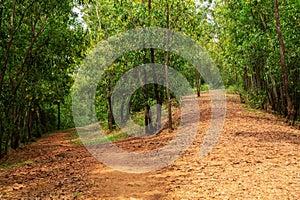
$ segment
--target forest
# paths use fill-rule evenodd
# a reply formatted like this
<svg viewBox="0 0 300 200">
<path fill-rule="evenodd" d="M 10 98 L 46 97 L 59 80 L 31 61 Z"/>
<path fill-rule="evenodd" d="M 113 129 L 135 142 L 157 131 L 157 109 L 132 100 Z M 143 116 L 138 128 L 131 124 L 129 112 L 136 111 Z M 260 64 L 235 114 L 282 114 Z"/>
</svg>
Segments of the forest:
<svg viewBox="0 0 300 200">
<path fill-rule="evenodd" d="M 257 109 L 283 118 L 286 125 L 296 127 L 300 120 L 300 1 L 296 0 L 184 0 L 30 0 L 0 0 L 0 133 L 0 158 L 6 157 L 9 151 L 16 150 L 34 142 L 46 134 L 64 130 L 73 130 L 75 126 L 73 118 L 72 103 L 72 94 L 80 92 L 74 85 L 75 80 L 83 69 L 85 60 L 97 46 L 112 37 L 126 31 L 151 27 L 157 27 L 175 31 L 193 40 L 209 54 L 218 69 L 227 93 L 238 95 L 240 102 L 251 109 Z M 99 123 L 108 135 L 118 133 L 119 129 L 116 120 L 126 122 L 130 117 L 138 124 L 145 128 L 145 133 L 150 136 L 166 128 L 170 132 L 176 129 L 177 123 L 174 115 L 179 104 L 174 92 L 169 89 L 168 83 L 177 81 L 168 76 L 168 67 L 181 73 L 187 80 L 198 98 L 213 88 L 188 60 L 172 51 L 152 48 L 145 48 L 139 51 L 126 52 L 103 70 L 103 75 L 97 83 L 94 108 L 87 108 L 85 103 L 75 102 L 86 117 L 81 119 L 82 126 L 90 126 L 90 111 L 95 112 Z M 152 64 L 159 63 L 165 66 L 167 85 L 163 86 L 155 83 L 145 84 L 133 93 L 129 102 L 130 108 L 123 107 L 124 99 L 117 106 L 120 111 L 118 116 L 114 116 L 113 111 L 114 99 L 112 98 L 114 89 L 120 78 L 135 67 L 148 63 Z M 151 78 L 156 81 L 155 67 L 151 74 L 142 73 L 137 76 L 140 82 Z M 85 90 L 89 90 L 92 81 L 87 78 L 80 78 Z M 117 137 L 128 138 L 127 133 L 120 133 Z"/>
<path fill-rule="evenodd" d="M 241 1 L 217 1 L 197 3 L 193 1 L 83 1 L 12 1 L 2 0 L 0 9 L 1 43 L 0 105 L 1 109 L 0 134 L 0 155 L 4 155 L 10 148 L 15 149 L 21 145 L 33 141 L 44 133 L 73 127 L 71 104 L 71 93 L 74 76 L 84 58 L 95 45 L 120 32 L 143 27 L 160 27 L 173 30 L 190 37 L 202 46 L 204 50 L 208 51 L 219 69 L 226 87 L 239 94 L 242 102 L 247 102 L 250 106 L 274 112 L 285 117 L 290 124 L 294 124 L 300 117 L 300 87 L 299 32 L 300 28 L 299 13 L 300 3 L 296 0 L 278 2 L 253 0 Z M 192 65 L 176 54 L 153 49 L 146 49 L 139 52 L 129 52 L 121 57 L 105 70 L 105 76 L 99 81 L 96 99 L 96 112 L 98 118 L 109 131 L 116 129 L 111 108 L 111 92 L 119 77 L 133 67 L 145 63 L 166 63 L 184 75 L 200 96 L 200 89 L 206 89 L 205 81 Z M 148 110 L 153 102 L 171 105 L 172 94 L 164 87 L 151 83 L 139 89 L 131 99 L 131 109 L 132 113 Z M 161 111 L 157 111 L 156 122 L 152 126 L 159 128 Z M 148 125 L 150 121 L 149 116 L 145 116 L 141 123 Z M 171 108 L 167 111 L 171 115 Z"/>
</svg>

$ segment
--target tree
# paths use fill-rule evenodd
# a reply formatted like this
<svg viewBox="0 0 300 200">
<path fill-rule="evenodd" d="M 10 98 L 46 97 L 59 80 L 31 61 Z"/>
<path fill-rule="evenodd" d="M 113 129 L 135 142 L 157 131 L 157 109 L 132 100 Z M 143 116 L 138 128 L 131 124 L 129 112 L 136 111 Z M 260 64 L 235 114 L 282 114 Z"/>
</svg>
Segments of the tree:
<svg viewBox="0 0 300 200">
<path fill-rule="evenodd" d="M 85 19 L 90 36 L 92 38 L 91 47 L 117 33 L 140 27 L 155 26 L 168 28 L 179 31 L 194 38 L 195 40 L 200 41 L 203 37 L 201 28 L 197 27 L 203 24 L 203 16 L 201 13 L 201 9 L 197 7 L 194 1 L 187 1 L 184 3 L 178 0 L 173 0 L 169 2 L 159 0 L 137 1 L 110 1 L 102 0 L 100 1 L 88 1 L 83 11 L 85 14 Z M 186 61 L 170 51 L 165 52 L 161 50 L 151 48 L 135 52 L 131 52 L 119 58 L 108 68 L 114 70 L 107 74 L 106 72 L 105 79 L 99 81 L 102 92 L 96 92 L 99 96 L 104 93 L 110 96 L 110 88 L 114 87 L 118 79 L 127 71 L 142 64 L 151 63 L 163 63 L 168 67 L 172 67 L 183 73 L 192 71 Z M 169 126 L 172 127 L 171 100 L 172 96 L 167 87 L 163 87 L 157 84 L 144 85 L 141 89 L 134 93 L 130 105 L 131 113 L 142 111 L 144 116 L 145 134 L 154 133 L 161 129 L 161 108 L 164 102 L 168 102 L 169 108 Z M 109 120 L 106 115 L 104 109 L 109 107 L 105 101 L 101 98 L 97 98 L 96 107 L 98 118 Z M 150 79 L 150 78 L 157 82 L 156 78 L 155 67 L 153 67 L 153 77 L 149 77 L 146 73 L 139 74 L 139 82 L 141 83 Z M 187 76 L 192 85 L 196 85 L 195 77 L 197 73 L 192 73 Z M 156 116 L 152 115 L 150 108 L 154 104 L 156 104 Z M 123 110 L 125 105 L 119 105 L 119 109 Z M 112 84 L 109 86 L 104 86 L 103 82 Z M 122 113 L 121 116 L 123 122 L 124 117 Z M 200 88 L 199 81 L 197 87 Z M 180 67 L 185 65 L 187 68 Z M 113 73 L 113 76 L 108 75 Z"/>
<path fill-rule="evenodd" d="M 282 70 L 282 74 L 284 83 L 283 82 L 284 87 L 287 104 L 287 114 L 288 120 L 292 120 L 292 123 L 296 122 L 295 121 L 295 113 L 294 106 L 291 99 L 289 89 L 289 82 L 287 72 L 287 67 L 285 61 L 284 51 L 285 47 L 284 48 L 284 43 L 281 30 L 280 19 L 279 15 L 278 2 L 277 0 L 274 0 L 274 7 L 276 23 L 276 29 L 278 34 L 278 38 L 280 47 L 280 57 Z"/>
<path fill-rule="evenodd" d="M 0 36 L 1 44 L 1 63 L 0 88 L 0 107 L 1 111 L 0 130 L 0 156 L 3 156 L 9 148 L 18 148 L 21 142 L 29 142 L 32 138 L 41 136 L 42 132 L 53 130 L 56 119 L 49 120 L 54 114 L 53 108 L 54 104 L 60 104 L 68 93 L 72 83 L 72 74 L 75 68 L 74 67 L 80 60 L 81 54 L 84 49 L 83 30 L 76 20 L 76 16 L 72 10 L 76 4 L 72 1 L 33 1 L 27 0 L 22 3 L 15 1 L 2 1 L 0 12 L 1 16 L 0 21 L 1 32 Z M 57 7 L 58 2 L 63 6 Z"/>
<path fill-rule="evenodd" d="M 293 0 L 286 2 L 281 2 L 279 6 L 277 1 L 272 2 L 268 1 L 251 0 L 241 1 L 231 0 L 229 1 L 216 1 L 212 13 L 217 41 L 214 46 L 218 51 L 221 59 L 217 60 L 227 85 L 235 85 L 241 97 L 242 101 L 247 102 L 254 107 L 264 109 L 272 109 L 276 112 L 285 116 L 290 120 L 294 121 L 297 114 L 299 118 L 299 104 L 296 103 L 299 96 L 299 63 L 295 56 L 300 53 L 297 47 L 299 38 L 295 31 L 300 31 L 300 25 L 297 21 L 299 15 L 297 11 L 300 7 L 299 3 Z M 281 10 L 281 14 L 279 18 L 279 11 L 281 7 L 285 8 Z"/>
</svg>

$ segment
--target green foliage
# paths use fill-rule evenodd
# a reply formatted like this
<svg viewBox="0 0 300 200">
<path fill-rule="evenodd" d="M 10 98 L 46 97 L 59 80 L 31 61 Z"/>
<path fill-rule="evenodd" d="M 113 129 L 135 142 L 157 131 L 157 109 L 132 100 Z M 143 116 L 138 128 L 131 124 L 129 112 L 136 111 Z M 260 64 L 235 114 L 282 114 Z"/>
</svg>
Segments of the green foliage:
<svg viewBox="0 0 300 200">
<path fill-rule="evenodd" d="M 200 88 L 201 91 L 208 91 L 209 89 L 209 85 L 205 84 L 202 84 Z"/>
<path fill-rule="evenodd" d="M 22 143 L 27 143 L 34 137 L 39 138 L 44 132 L 56 130 L 57 121 L 57 114 L 56 104 L 65 104 L 65 98 L 68 94 L 73 82 L 73 75 L 75 68 L 82 59 L 86 41 L 84 38 L 85 33 L 81 26 L 76 19 L 76 14 L 72 10 L 77 4 L 72 1 L 67 0 L 59 1 L 44 1 L 26 0 L 21 2 L 17 1 L 4 1 L 0 8 L 1 17 L 0 20 L 0 55 L 1 59 L 0 86 L 0 157 L 10 148 L 16 149 Z M 65 126 L 71 126 L 70 120 L 63 119 Z M 66 107 L 62 112 L 66 112 Z"/>
<path fill-rule="evenodd" d="M 267 1 L 249 0 L 241 1 L 233 0 L 225 1 L 215 1 L 215 6 L 211 7 L 211 11 L 215 25 L 214 33 L 217 38 L 216 42 L 213 48 L 219 53 L 219 59 L 217 61 L 220 66 L 226 86 L 236 85 L 234 90 L 239 92 L 253 107 L 266 108 L 270 105 L 276 112 L 287 115 L 287 106 L 286 93 L 290 93 L 292 97 L 293 105 L 299 116 L 300 106 L 296 103 L 300 96 L 299 90 L 300 82 L 300 75 L 299 60 L 295 56 L 300 54 L 299 47 L 300 35 L 296 33 L 300 32 L 299 13 L 299 1 L 294 0 L 288 1 L 279 1 L 279 7 L 281 27 L 285 48 L 284 56 L 287 64 L 287 72 L 289 77 L 288 84 L 288 91 L 284 91 L 283 86 L 283 75 L 280 57 L 278 34 L 276 29 L 275 18 L 274 1 Z"/>
<path fill-rule="evenodd" d="M 192 38 L 196 41 L 202 44 L 207 44 L 213 40 L 211 33 L 213 26 L 208 22 L 205 9 L 196 5 L 194 1 L 184 1 L 174 0 L 170 2 L 159 0 L 152 0 L 150 8 L 147 1 L 118 1 L 99 0 L 101 1 L 86 1 L 81 10 L 85 14 L 84 18 L 90 39 L 90 48 L 94 48 L 97 44 L 118 33 L 132 29 L 151 26 L 158 27 L 168 27 Z M 95 108 L 97 117 L 102 127 L 110 129 L 114 127 L 117 128 L 111 118 L 111 111 L 110 107 L 112 92 L 118 80 L 128 71 L 137 66 L 148 63 L 158 63 L 165 64 L 166 60 L 166 52 L 158 49 L 144 49 L 139 51 L 127 52 L 116 60 L 111 65 L 106 67 L 104 74 L 97 84 L 97 88 L 95 100 Z M 130 100 L 130 116 L 141 116 L 145 109 L 149 109 L 153 104 L 161 104 L 167 100 L 166 91 L 165 87 L 149 84 L 135 91 Z M 192 87 L 195 87 L 195 83 L 198 76 L 195 68 L 184 59 L 171 51 L 168 65 L 185 76 Z M 84 104 L 80 109 L 80 113 L 86 113 L 85 118 L 83 117 L 80 122 L 82 126 L 88 125 L 90 117 L 87 110 L 92 110 L 92 108 L 85 108 Z M 89 80 L 81 82 L 88 91 L 91 86 Z M 143 125 L 147 122 L 142 122 L 142 117 L 137 117 L 139 125 Z M 170 82 L 177 84 L 178 80 L 172 80 L 172 76 L 170 76 Z M 113 108 L 123 110 L 121 104 Z M 146 79 L 146 76 L 139 77 L 140 81 Z M 169 18 L 167 21 L 167 11 L 169 9 Z M 170 97 L 175 98 L 174 93 Z M 122 113 L 127 113 L 124 109 Z M 116 116 L 122 118 L 124 116 Z"/>
<path fill-rule="evenodd" d="M 78 142 L 82 143 L 86 145 L 101 144 L 109 142 L 114 142 L 119 140 L 128 138 L 128 137 L 127 133 L 123 132 L 116 131 L 112 132 L 104 137 L 93 139 L 86 139 L 82 138 L 82 140 L 78 141 L 77 142 L 78 145 Z M 84 132 L 79 133 L 82 134 L 84 134 Z M 89 133 L 90 133 L 90 131 L 86 132 Z M 93 133 L 96 134 L 98 133 Z"/>
<path fill-rule="evenodd" d="M 61 129 L 63 130 L 75 127 L 73 119 L 72 108 L 72 100 L 70 95 L 66 95 L 64 99 L 64 103 L 61 108 Z M 55 112 L 55 119 L 57 119 L 57 112 Z M 54 120 L 55 122 L 57 121 L 55 120 Z"/>
<path fill-rule="evenodd" d="M 227 88 L 226 92 L 230 94 L 239 94 L 240 93 L 239 88 L 235 85 L 229 85 Z"/>
<path fill-rule="evenodd" d="M 262 92 L 258 90 L 259 91 L 251 90 L 253 91 L 249 91 L 248 94 L 249 99 L 248 102 L 251 107 L 259 109 L 259 108 L 262 109 L 264 108 L 264 105 L 266 105 L 267 99 L 266 100 L 266 95 L 262 93 Z"/>
</svg>

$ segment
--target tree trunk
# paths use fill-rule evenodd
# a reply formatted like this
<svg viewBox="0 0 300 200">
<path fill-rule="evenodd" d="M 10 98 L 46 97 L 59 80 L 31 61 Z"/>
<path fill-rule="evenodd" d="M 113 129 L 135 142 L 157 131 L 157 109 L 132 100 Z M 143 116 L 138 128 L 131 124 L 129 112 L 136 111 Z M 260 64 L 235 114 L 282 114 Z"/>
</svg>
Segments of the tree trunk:
<svg viewBox="0 0 300 200">
<path fill-rule="evenodd" d="M 36 127 L 35 125 L 36 135 L 39 139 L 42 135 L 41 131 L 40 126 L 41 123 L 39 110 L 38 110 L 36 107 L 34 112 L 35 114 L 35 121 Z"/>
<path fill-rule="evenodd" d="M 60 103 L 58 100 L 57 105 L 57 113 L 58 117 L 57 122 L 57 130 L 60 130 L 61 126 L 61 113 L 60 109 L 61 111 L 60 107 Z"/>
<path fill-rule="evenodd" d="M 32 125 L 33 123 L 32 116 L 33 118 L 31 110 L 31 105 L 28 109 L 29 113 L 27 114 L 29 114 L 28 119 L 27 128 L 28 134 L 27 132 L 28 136 L 28 143 L 32 137 Z"/>
<path fill-rule="evenodd" d="M 152 121 L 150 117 L 151 117 L 151 113 L 150 107 L 148 103 L 149 92 L 148 89 L 147 85 L 146 85 L 145 86 L 143 81 L 144 79 L 146 84 L 148 77 L 147 78 L 147 74 L 145 70 L 143 72 L 139 73 L 139 80 L 142 87 L 141 87 L 143 92 L 145 96 L 144 97 L 144 116 L 145 130 L 145 134 L 151 134 L 153 130 L 153 128 Z M 146 61 L 146 51 L 143 52 L 145 52 L 145 56 L 143 62 L 145 65 Z M 142 76 L 143 75 L 145 76 Z"/>
<path fill-rule="evenodd" d="M 270 77 L 272 85 L 272 89 L 274 97 L 274 110 L 278 111 L 279 110 L 279 106 L 278 106 L 280 102 L 279 97 L 276 86 L 276 83 L 274 77 L 273 78 L 272 74 L 270 74 Z"/>
<path fill-rule="evenodd" d="M 15 30 L 14 28 L 15 10 L 16 5 L 17 1 L 15 0 L 13 2 L 11 18 L 11 23 L 10 21 L 11 28 L 11 32 L 10 39 L 7 46 L 5 54 L 3 66 L 1 67 L 0 80 L 0 95 L 1 97 L 2 91 L 3 83 L 7 67 L 9 57 L 11 49 L 13 42 L 15 31 L 16 33 L 17 27 Z M 2 20 L 2 15 L 1 17 L 1 22 Z"/>
<path fill-rule="evenodd" d="M 279 103 L 280 101 L 280 106 L 279 111 L 280 113 L 286 115 L 287 117 L 287 108 L 286 104 L 287 105 L 284 96 L 285 98 L 284 93 L 284 89 L 282 84 L 280 84 L 279 88 L 280 96 Z"/>
<path fill-rule="evenodd" d="M 110 95 L 107 99 L 108 103 L 108 108 L 109 106 L 108 113 L 108 127 L 109 131 L 113 131 L 114 125 L 116 124 L 113 116 L 112 100 L 111 96 Z"/>
<path fill-rule="evenodd" d="M 295 119 L 294 113 L 295 114 L 294 108 L 289 90 L 289 82 L 287 72 L 287 67 L 285 62 L 284 51 L 285 47 L 284 46 L 283 36 L 282 35 L 280 21 L 278 5 L 278 1 L 276 0 L 274 0 L 274 6 L 276 23 L 276 27 L 278 35 L 278 38 L 280 46 L 280 56 L 282 71 L 282 75 L 283 77 L 285 94 L 287 105 L 287 118 L 288 120 L 292 120 L 292 123 L 294 123 Z"/>
<path fill-rule="evenodd" d="M 2 152 L 2 140 L 3 142 L 2 138 L 3 140 L 3 135 L 4 131 L 2 121 L 2 116 L 0 119 L 0 159 L 3 157 Z"/>
<path fill-rule="evenodd" d="M 151 63 L 153 64 L 152 68 L 154 84 L 154 91 L 156 102 L 156 121 L 154 125 L 153 124 L 154 131 L 156 131 L 161 129 L 161 113 L 162 101 L 160 93 L 159 86 L 160 85 L 156 84 L 157 82 L 157 78 L 154 63 L 155 65 L 155 50 L 152 48 L 150 48 L 150 53 Z M 148 14 L 149 18 L 148 25 L 151 26 L 151 8 L 152 8 L 151 4 L 151 0 L 148 0 Z"/>
<path fill-rule="evenodd" d="M 165 66 L 165 71 L 166 85 L 166 89 L 167 101 L 168 117 L 168 123 L 169 121 L 168 128 L 170 132 L 172 129 L 172 118 L 171 101 L 169 87 L 169 83 L 168 70 L 169 56 L 170 52 L 168 50 L 167 52 Z"/>
<path fill-rule="evenodd" d="M 196 72 L 196 86 L 197 96 L 200 97 L 200 93 L 201 81 L 201 74 L 198 72 Z"/>
<path fill-rule="evenodd" d="M 150 106 L 148 103 L 149 94 L 148 87 L 149 86 L 145 85 L 141 87 L 145 95 L 145 103 L 144 114 L 145 130 L 145 134 L 152 134 L 153 132 L 153 123 L 151 117 L 152 117 L 151 114 Z M 145 49 L 144 52 L 143 64 L 146 64 L 147 62 L 147 52 Z M 151 1 L 148 0 L 148 14 L 150 14 L 151 8 Z M 144 76 L 145 82 L 146 84 L 148 79 L 147 75 L 147 72 L 145 71 L 144 70 Z M 143 0 L 142 0 L 142 4 L 145 5 L 145 1 Z M 140 81 L 142 84 L 142 78 L 140 75 Z M 149 23 L 150 25 L 150 20 Z M 149 16 L 150 18 L 150 15 Z"/>
<path fill-rule="evenodd" d="M 168 49 L 167 52 L 165 62 L 165 69 L 166 87 L 167 102 L 168 112 L 168 123 L 169 121 L 168 127 L 169 131 L 172 131 L 172 118 L 171 101 L 169 87 L 169 83 L 168 70 L 169 60 L 170 52 Z M 169 29 L 169 18 L 170 12 L 169 7 L 168 0 L 166 2 L 166 8 L 167 12 L 166 17 L 166 28 Z M 167 45 L 169 44 L 170 38 L 170 33 L 167 29 Z"/>
<path fill-rule="evenodd" d="M 23 143 L 27 143 L 28 141 L 28 137 L 27 139 L 28 134 L 26 134 L 26 130 L 27 124 L 28 120 L 27 122 L 28 114 L 28 108 L 25 108 L 25 112 L 23 120 L 23 132 L 21 142 Z"/>
</svg>

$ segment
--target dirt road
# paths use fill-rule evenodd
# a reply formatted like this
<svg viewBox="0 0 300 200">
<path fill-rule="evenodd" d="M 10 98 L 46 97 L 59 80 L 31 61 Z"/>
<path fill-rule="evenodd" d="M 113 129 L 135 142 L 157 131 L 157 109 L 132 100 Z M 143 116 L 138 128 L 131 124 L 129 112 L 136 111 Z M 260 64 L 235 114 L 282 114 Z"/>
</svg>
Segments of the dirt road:
<svg viewBox="0 0 300 200">
<path fill-rule="evenodd" d="M 210 122 L 210 113 L 209 94 L 204 94 L 200 99 L 201 120 L 199 132 L 190 148 L 173 164 L 154 172 L 135 174 L 116 171 L 98 162 L 84 147 L 74 143 L 71 131 L 51 134 L 34 143 L 9 153 L 8 159 L 2 161 L 0 168 L 0 199 L 296 199 L 300 199 L 300 131 L 294 127 L 287 126 L 282 119 L 274 115 L 250 109 L 239 103 L 237 95 L 227 95 L 227 112 L 225 125 L 218 143 L 209 155 L 203 158 L 199 159 L 198 155 L 201 144 Z M 164 145 L 175 135 L 164 131 L 156 136 L 144 139 L 133 139 L 117 142 L 118 146 L 131 151 L 148 151 Z"/>
</svg>

